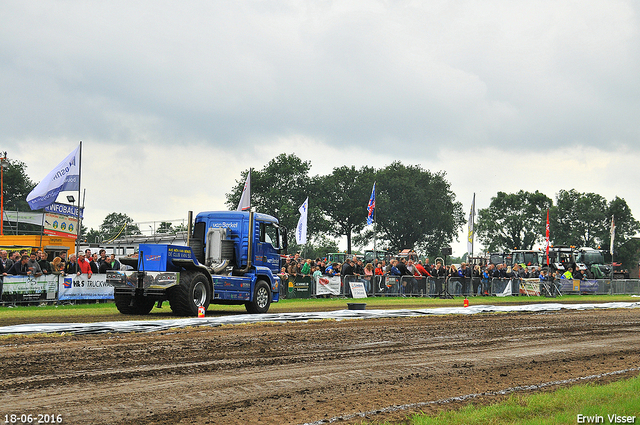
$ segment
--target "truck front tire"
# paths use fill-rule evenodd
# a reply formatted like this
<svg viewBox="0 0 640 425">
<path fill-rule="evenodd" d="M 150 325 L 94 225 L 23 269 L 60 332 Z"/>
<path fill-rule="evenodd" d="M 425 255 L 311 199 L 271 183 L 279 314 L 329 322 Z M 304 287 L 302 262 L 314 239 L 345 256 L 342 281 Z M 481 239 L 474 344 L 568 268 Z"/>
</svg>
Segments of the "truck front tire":
<svg viewBox="0 0 640 425">
<path fill-rule="evenodd" d="M 187 271 L 180 274 L 180 284 L 171 288 L 168 295 L 171 309 L 175 314 L 185 316 L 197 316 L 199 307 L 203 307 L 207 309 L 211 300 L 211 284 L 205 275 L 200 272 L 191 272 Z"/>
<path fill-rule="evenodd" d="M 145 315 L 150 313 L 155 303 L 155 301 L 151 299 L 139 297 L 137 298 L 128 294 L 114 294 L 114 301 L 119 312 L 123 314 L 136 315 Z"/>
<path fill-rule="evenodd" d="M 259 280 L 255 285 L 253 301 L 245 304 L 246 311 L 252 314 L 262 314 L 266 313 L 269 309 L 271 301 L 271 292 L 269 287 L 267 283 L 263 280 Z"/>
</svg>

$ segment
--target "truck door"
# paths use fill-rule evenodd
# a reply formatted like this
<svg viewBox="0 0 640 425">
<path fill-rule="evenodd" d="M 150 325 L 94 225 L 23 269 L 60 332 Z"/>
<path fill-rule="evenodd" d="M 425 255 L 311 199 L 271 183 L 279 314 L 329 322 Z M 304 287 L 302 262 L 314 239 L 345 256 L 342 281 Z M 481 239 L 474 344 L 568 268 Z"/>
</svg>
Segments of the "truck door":
<svg viewBox="0 0 640 425">
<path fill-rule="evenodd" d="M 255 265 L 268 267 L 274 274 L 279 272 L 280 255 L 279 253 L 280 245 L 279 247 L 280 241 L 278 227 L 275 223 L 265 222 L 261 222 L 259 240 L 256 247 L 255 261 Z"/>
</svg>

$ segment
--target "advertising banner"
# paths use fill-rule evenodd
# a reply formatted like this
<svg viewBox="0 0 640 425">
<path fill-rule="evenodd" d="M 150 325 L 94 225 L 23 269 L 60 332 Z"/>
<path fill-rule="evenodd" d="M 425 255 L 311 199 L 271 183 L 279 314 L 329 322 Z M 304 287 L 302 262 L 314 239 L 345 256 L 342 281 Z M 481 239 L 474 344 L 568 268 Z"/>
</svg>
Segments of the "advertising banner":
<svg viewBox="0 0 640 425">
<path fill-rule="evenodd" d="M 578 292 L 582 294 L 588 294 L 592 293 L 593 294 L 597 293 L 599 285 L 597 280 L 589 280 L 567 279 L 560 279 L 560 291 L 564 293 L 574 292 Z"/>
<path fill-rule="evenodd" d="M 323 276 L 315 278 L 316 290 L 316 295 L 340 295 L 341 283 L 340 276 Z"/>
<path fill-rule="evenodd" d="M 311 276 L 289 276 L 288 283 L 288 289 L 287 298 L 309 298 L 311 294 Z"/>
<path fill-rule="evenodd" d="M 71 238 L 76 239 L 77 237 L 77 217 L 68 216 L 54 213 L 45 213 L 44 226 L 44 234 Z"/>
<path fill-rule="evenodd" d="M 74 217 L 78 217 L 78 208 L 74 205 L 62 204 L 54 202 L 54 203 L 44 208 L 45 212 Z M 84 208 L 80 208 L 80 218 L 83 218 L 83 214 Z"/>
<path fill-rule="evenodd" d="M 9 297 L 14 298 L 14 296 L 19 295 L 19 299 L 25 301 L 43 299 L 55 299 L 55 294 L 57 289 L 58 279 L 57 275 L 43 275 L 38 277 L 26 276 L 4 276 L 4 282 L 2 294 L 3 298 Z"/>
<path fill-rule="evenodd" d="M 520 283 L 519 291 L 521 295 L 536 296 L 540 296 L 540 279 L 523 279 Z"/>
<path fill-rule="evenodd" d="M 114 299 L 114 295 L 113 286 L 107 284 L 106 274 L 94 274 L 89 278 L 87 274 L 80 274 L 82 275 L 60 276 L 60 281 L 58 285 L 58 300 L 69 300 L 104 299 Z"/>
<path fill-rule="evenodd" d="M 366 290 L 364 286 L 364 283 L 360 281 L 356 281 L 352 282 L 349 282 L 350 287 L 352 295 L 354 299 L 361 298 L 367 298 L 367 295 Z"/>
<path fill-rule="evenodd" d="M 32 224 L 40 226 L 42 225 L 43 214 L 36 212 L 26 212 L 8 211 L 4 211 L 4 221 L 14 223 L 25 223 Z"/>
</svg>

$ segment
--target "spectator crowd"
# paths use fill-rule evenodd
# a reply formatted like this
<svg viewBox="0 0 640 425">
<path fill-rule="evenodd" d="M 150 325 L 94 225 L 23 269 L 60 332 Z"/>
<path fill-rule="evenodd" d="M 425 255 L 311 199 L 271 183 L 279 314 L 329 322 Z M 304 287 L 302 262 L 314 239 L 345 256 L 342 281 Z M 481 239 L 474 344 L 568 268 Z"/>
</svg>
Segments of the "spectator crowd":
<svg viewBox="0 0 640 425">
<path fill-rule="evenodd" d="M 455 294 L 490 295 L 490 284 L 492 280 L 536 279 L 542 284 L 557 284 L 562 279 L 586 279 L 586 275 L 572 266 L 563 273 L 559 272 L 549 273 L 546 268 L 539 266 L 492 264 L 483 265 L 463 263 L 458 266 L 454 264 L 444 265 L 440 258 L 432 265 L 427 257 L 424 261 L 404 258 L 385 260 L 374 259 L 371 263 L 364 264 L 362 259 L 355 256 L 348 258 L 342 263 L 337 262 L 329 263 L 323 258 L 303 259 L 298 252 L 284 261 L 279 274 L 284 281 L 301 276 L 340 276 L 343 283 L 350 279 L 364 282 L 367 292 L 371 293 L 375 282 L 389 282 L 389 279 L 375 278 L 377 276 L 397 277 L 402 283 L 397 289 L 400 294 L 415 294 L 418 280 L 428 278 L 436 282 L 436 292 L 441 293 L 451 281 Z M 383 285 L 387 287 L 376 288 L 375 292 L 389 291 L 391 285 Z"/>
<path fill-rule="evenodd" d="M 110 270 L 119 270 L 121 266 L 114 253 L 108 256 L 105 249 L 100 249 L 98 253 L 92 253 L 89 248 L 84 251 L 77 254 L 71 254 L 67 260 L 66 251 L 49 261 L 47 252 L 42 250 L 32 251 L 30 252 L 24 249 L 10 253 L 5 250 L 0 250 L 0 272 L 3 276 L 12 275 L 30 275 L 35 277 L 50 274 L 56 274 L 67 275 L 74 274 L 78 275 L 83 273 L 90 275 L 97 273 L 104 273 Z"/>
<path fill-rule="evenodd" d="M 108 256 L 105 249 L 100 249 L 98 253 L 92 253 L 90 249 L 67 256 L 65 251 L 49 261 L 47 252 L 43 250 L 31 251 L 24 249 L 10 253 L 5 250 L 0 250 L 0 276 L 18 275 L 38 277 L 44 275 L 75 275 L 86 274 L 90 277 L 97 273 L 105 273 L 110 270 L 120 270 L 121 266 L 114 253 Z M 2 293 L 2 279 L 0 279 L 0 297 Z"/>
</svg>

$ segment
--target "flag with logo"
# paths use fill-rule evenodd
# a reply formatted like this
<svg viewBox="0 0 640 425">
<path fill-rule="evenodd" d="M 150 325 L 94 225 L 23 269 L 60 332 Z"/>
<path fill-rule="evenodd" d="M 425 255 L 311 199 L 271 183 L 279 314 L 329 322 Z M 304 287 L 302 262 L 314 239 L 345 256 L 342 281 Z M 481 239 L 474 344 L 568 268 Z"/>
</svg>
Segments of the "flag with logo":
<svg viewBox="0 0 640 425">
<path fill-rule="evenodd" d="M 59 164 L 29 193 L 26 199 L 31 209 L 35 210 L 44 208 L 54 203 L 59 193 L 63 191 L 79 191 L 80 167 L 80 145 Z"/>
<path fill-rule="evenodd" d="M 375 208 L 375 187 L 376 183 L 374 182 L 372 193 L 370 199 L 368 203 L 367 211 L 368 211 L 367 221 L 367 225 L 369 225 L 373 224 Z"/>
<path fill-rule="evenodd" d="M 236 211 L 247 211 L 251 208 L 250 191 L 251 168 L 246 179 L 245 183 L 239 204 Z"/>
<path fill-rule="evenodd" d="M 475 205 L 475 193 L 474 193 L 470 212 L 468 226 L 468 239 L 467 241 L 468 255 L 470 258 L 473 254 L 473 250 L 474 228 Z"/>
<path fill-rule="evenodd" d="M 307 227 L 308 205 L 308 196 L 303 204 L 299 207 L 300 217 L 296 229 L 296 233 L 295 235 L 296 239 L 296 243 L 300 245 L 306 244 L 307 240 Z"/>
</svg>

